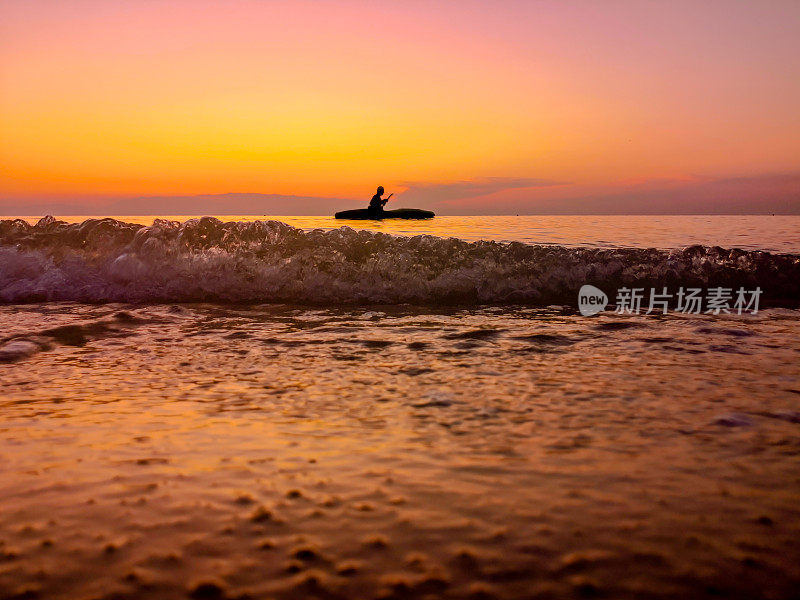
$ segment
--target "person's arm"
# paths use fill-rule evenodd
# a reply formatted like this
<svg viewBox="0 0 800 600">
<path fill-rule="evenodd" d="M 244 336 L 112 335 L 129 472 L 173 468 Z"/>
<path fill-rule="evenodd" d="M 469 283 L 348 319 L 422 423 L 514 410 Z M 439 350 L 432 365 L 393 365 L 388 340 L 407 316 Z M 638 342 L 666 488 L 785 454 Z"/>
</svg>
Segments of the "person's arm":
<svg viewBox="0 0 800 600">
<path fill-rule="evenodd" d="M 393 194 L 394 193 L 390 193 L 386 198 L 382 200 L 382 204 L 385 205 L 389 200 Z"/>
</svg>

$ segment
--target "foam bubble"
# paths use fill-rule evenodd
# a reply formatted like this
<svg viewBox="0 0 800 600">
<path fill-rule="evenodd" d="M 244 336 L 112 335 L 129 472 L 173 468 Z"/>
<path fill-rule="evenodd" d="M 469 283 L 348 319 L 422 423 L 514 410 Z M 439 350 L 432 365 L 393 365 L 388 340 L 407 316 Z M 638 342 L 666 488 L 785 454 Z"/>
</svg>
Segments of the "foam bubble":
<svg viewBox="0 0 800 600">
<path fill-rule="evenodd" d="M 31 341 L 18 339 L 7 342 L 0 346 L 0 363 L 17 361 L 28 357 L 36 353 L 40 350 L 40 346 Z"/>
</svg>

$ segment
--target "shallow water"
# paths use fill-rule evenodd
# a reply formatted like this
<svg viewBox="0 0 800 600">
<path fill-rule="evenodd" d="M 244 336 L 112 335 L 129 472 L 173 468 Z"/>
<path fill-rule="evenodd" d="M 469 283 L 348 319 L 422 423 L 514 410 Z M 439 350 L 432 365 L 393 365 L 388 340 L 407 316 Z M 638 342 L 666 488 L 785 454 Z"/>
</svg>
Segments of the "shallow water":
<svg viewBox="0 0 800 600">
<path fill-rule="evenodd" d="M 591 219 L 537 230 L 530 220 L 497 222 L 455 217 L 424 223 L 358 224 L 359 230 L 315 218 L 293 222 L 212 219 L 155 220 L 0 221 L 0 598 L 461 598 L 670 597 L 794 598 L 800 585 L 800 264 L 792 218 L 716 218 L 686 234 L 687 221 L 606 220 L 604 233 L 590 237 Z M 579 315 L 576 295 L 583 284 L 599 285 L 612 299 L 620 287 L 761 289 L 761 310 L 751 314 Z M 439 236 L 460 235 L 471 223 L 473 241 L 407 233 L 431 226 Z M 750 250 L 686 246 L 735 239 Z M 564 242 L 550 247 L 518 243 L 541 238 Z"/>
<path fill-rule="evenodd" d="M 0 597 L 100 598 L 254 597 L 259 598 L 442 598 L 687 597 L 792 598 L 800 585 L 800 312 L 774 308 L 747 316 L 579 316 L 570 308 L 518 306 L 455 308 L 365 305 L 337 310 L 281 305 L 47 303 L 0 306 L 0 387 Z"/>
<path fill-rule="evenodd" d="M 736 215 L 614 215 L 548 216 L 438 216 L 430 220 L 346 221 L 327 216 L 252 216 L 229 215 L 216 217 L 224 221 L 276 220 L 307 231 L 316 229 L 331 230 L 346 226 L 354 229 L 410 236 L 422 234 L 456 238 L 467 241 L 490 240 L 500 242 L 520 242 L 532 244 L 556 244 L 570 247 L 615 248 L 619 247 L 677 249 L 693 245 L 716 246 L 775 252 L 800 253 L 800 216 Z M 185 222 L 197 216 L 139 216 L 114 216 L 116 220 L 150 226 L 156 218 Z M 63 221 L 79 224 L 90 216 L 58 216 Z M 41 217 L 21 217 L 33 225 Z"/>
</svg>

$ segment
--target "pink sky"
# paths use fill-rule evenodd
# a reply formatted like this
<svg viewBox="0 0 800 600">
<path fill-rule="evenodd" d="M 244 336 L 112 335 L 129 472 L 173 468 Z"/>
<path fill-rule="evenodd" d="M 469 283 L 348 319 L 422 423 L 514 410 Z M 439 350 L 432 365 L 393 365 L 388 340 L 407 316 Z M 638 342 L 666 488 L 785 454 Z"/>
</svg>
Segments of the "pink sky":
<svg viewBox="0 0 800 600">
<path fill-rule="evenodd" d="M 158 198 L 166 213 L 187 200 L 167 198 L 203 195 L 221 215 L 248 193 L 255 212 L 282 214 L 343 208 L 366 201 L 378 183 L 395 192 L 398 203 L 435 209 L 443 214 L 678 212 L 800 212 L 800 2 L 749 2 L 320 2 L 98 1 L 49 2 L 4 0 L 0 5 L 0 212 L 7 214 L 52 208 L 137 212 L 148 204 L 139 198 Z"/>
</svg>

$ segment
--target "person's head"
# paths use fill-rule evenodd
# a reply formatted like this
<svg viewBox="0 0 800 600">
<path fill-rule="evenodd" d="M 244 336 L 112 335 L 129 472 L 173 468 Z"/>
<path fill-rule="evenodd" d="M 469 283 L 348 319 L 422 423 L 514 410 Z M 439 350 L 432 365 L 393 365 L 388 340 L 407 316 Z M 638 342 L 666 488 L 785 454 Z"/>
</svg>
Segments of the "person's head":
<svg viewBox="0 0 800 600">
<path fill-rule="evenodd" d="M 381 195 L 384 193 L 384 189 L 383 186 L 378 186 L 377 190 L 377 194 L 380 195 Z"/>
</svg>

